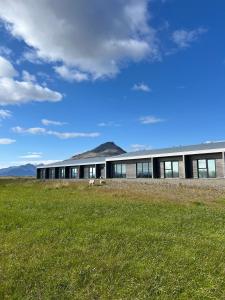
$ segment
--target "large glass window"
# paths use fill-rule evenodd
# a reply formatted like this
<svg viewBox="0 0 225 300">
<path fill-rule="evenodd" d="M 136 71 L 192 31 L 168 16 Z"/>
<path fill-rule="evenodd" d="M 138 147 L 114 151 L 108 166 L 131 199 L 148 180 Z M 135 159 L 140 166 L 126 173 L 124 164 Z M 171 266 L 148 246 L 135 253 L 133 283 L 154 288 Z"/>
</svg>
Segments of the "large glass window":
<svg viewBox="0 0 225 300">
<path fill-rule="evenodd" d="M 49 171 L 49 179 L 54 179 L 55 177 L 55 168 L 50 168 Z"/>
<path fill-rule="evenodd" d="M 78 178 L 79 176 L 78 170 L 79 172 L 78 167 L 73 167 L 69 170 L 71 170 L 70 173 L 71 171 L 70 175 L 71 173 L 71 178 Z"/>
<path fill-rule="evenodd" d="M 205 159 L 201 160 L 198 160 L 198 177 L 201 178 L 215 178 L 216 176 L 216 164 L 215 159 Z"/>
<path fill-rule="evenodd" d="M 165 163 L 164 161 L 164 166 L 165 178 L 178 178 L 179 176 L 179 162 L 177 161 L 166 161 Z"/>
<path fill-rule="evenodd" d="M 63 179 L 64 177 L 65 179 L 65 168 L 59 168 L 59 178 Z"/>
<path fill-rule="evenodd" d="M 89 166 L 89 178 L 96 178 L 96 167 L 95 166 L 91 166 L 90 168 Z"/>
<path fill-rule="evenodd" d="M 137 163 L 137 170 L 136 168 L 137 175 L 136 173 L 138 179 L 139 178 L 151 178 L 152 176 L 152 164 L 149 162 L 139 162 L 141 163 Z"/>
<path fill-rule="evenodd" d="M 126 165 L 124 164 L 114 164 L 113 167 L 113 177 L 116 178 L 126 178 Z"/>
</svg>

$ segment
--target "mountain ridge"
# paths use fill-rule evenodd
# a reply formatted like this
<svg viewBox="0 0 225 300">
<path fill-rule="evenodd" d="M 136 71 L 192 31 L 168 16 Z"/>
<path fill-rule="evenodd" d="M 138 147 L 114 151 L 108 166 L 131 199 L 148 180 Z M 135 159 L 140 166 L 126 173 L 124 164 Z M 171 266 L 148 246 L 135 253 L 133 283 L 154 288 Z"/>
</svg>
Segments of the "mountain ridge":
<svg viewBox="0 0 225 300">
<path fill-rule="evenodd" d="M 126 153 L 126 151 L 117 145 L 113 142 L 106 142 L 102 144 L 91 150 L 84 152 L 80 154 L 74 155 L 70 158 L 72 159 L 81 159 L 99 157 L 109 157 Z"/>
<path fill-rule="evenodd" d="M 71 159 L 81 159 L 99 157 L 109 157 L 125 153 L 127 152 L 113 142 L 107 142 L 102 144 L 91 150 L 72 156 Z M 36 176 L 36 169 L 37 165 L 33 165 L 33 164 L 28 163 L 18 166 L 12 166 L 5 168 L 0 169 L 0 177 L 15 176 Z"/>
</svg>

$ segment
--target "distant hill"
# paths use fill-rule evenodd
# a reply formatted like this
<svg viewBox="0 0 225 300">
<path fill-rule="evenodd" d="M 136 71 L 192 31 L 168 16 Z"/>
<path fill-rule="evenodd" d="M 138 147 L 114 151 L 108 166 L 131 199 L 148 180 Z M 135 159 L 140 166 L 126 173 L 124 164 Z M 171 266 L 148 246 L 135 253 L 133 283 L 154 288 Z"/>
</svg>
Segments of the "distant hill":
<svg viewBox="0 0 225 300">
<path fill-rule="evenodd" d="M 82 159 L 96 157 L 108 157 L 118 155 L 125 153 L 127 152 L 122 149 L 122 148 L 118 146 L 113 142 L 107 142 L 103 144 L 102 144 L 95 148 L 89 151 L 76 155 L 72 156 L 72 159 Z"/>
<path fill-rule="evenodd" d="M 0 176 L 36 176 L 36 166 L 32 164 L 25 164 L 27 165 L 15 166 L 14 166 L 6 168 L 0 169 Z"/>
<path fill-rule="evenodd" d="M 89 151 L 76 155 L 73 156 L 72 159 L 81 159 L 97 157 L 108 157 L 118 155 L 119 155 L 127 152 L 123 150 L 123 149 L 112 142 L 107 142 L 103 144 L 102 144 L 95 148 Z M 19 166 L 14 166 L 6 168 L 0 169 L 0 177 L 5 176 L 36 176 L 36 166 L 32 164 L 27 164 Z"/>
</svg>

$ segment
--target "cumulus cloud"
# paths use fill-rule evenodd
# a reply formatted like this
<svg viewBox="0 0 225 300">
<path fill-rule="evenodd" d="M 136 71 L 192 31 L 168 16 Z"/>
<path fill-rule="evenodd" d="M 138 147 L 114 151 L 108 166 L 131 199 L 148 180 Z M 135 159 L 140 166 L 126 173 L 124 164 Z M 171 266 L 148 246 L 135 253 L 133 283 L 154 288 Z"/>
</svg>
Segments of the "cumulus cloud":
<svg viewBox="0 0 225 300">
<path fill-rule="evenodd" d="M 61 126 L 67 124 L 66 122 L 56 121 L 46 119 L 42 119 L 41 122 L 43 125 L 47 126 L 52 125 L 57 126 Z"/>
<path fill-rule="evenodd" d="M 6 119 L 11 117 L 12 115 L 11 111 L 2 109 L 0 109 L 0 121 L 2 119 Z"/>
<path fill-rule="evenodd" d="M 9 138 L 0 138 L 0 145 L 7 145 L 12 144 L 16 142 L 16 140 Z"/>
<path fill-rule="evenodd" d="M 150 15 L 148 9 L 149 0 L 125 0 L 127 1 L 115 0 L 102 1 L 96 0 L 78 0 L 74 1 L 70 0 L 65 1 L 55 0 L 53 6 L 51 0 L 41 1 L 32 0 L 28 1 L 20 0 L 6 0 L 0 2 L 0 16 L 13 36 L 24 40 L 27 45 L 35 52 L 37 58 L 47 61 L 54 62 L 63 62 L 62 67 L 58 67 L 57 72 L 75 80 L 80 79 L 82 74 L 82 81 L 85 77 L 84 72 L 95 78 L 106 76 L 112 76 L 118 73 L 124 62 L 132 61 L 137 62 L 146 58 L 154 60 L 159 58 L 158 42 L 156 36 L 155 31 L 149 24 Z M 65 75 L 65 70 L 70 72 Z"/>
<path fill-rule="evenodd" d="M 64 65 L 60 66 L 55 66 L 54 69 L 62 78 L 68 81 L 73 81 L 80 82 L 88 80 L 89 78 L 88 74 L 77 71 L 78 70 L 71 69 L 68 67 Z"/>
<path fill-rule="evenodd" d="M 94 138 L 99 136 L 101 134 L 98 132 L 60 132 L 56 131 L 48 130 L 44 128 L 37 127 L 27 128 L 23 128 L 19 126 L 17 126 L 12 128 L 12 131 L 19 134 L 23 134 L 40 135 L 49 135 L 54 136 L 60 139 L 68 139 L 86 137 Z"/>
<path fill-rule="evenodd" d="M 154 124 L 159 123 L 164 121 L 166 120 L 153 116 L 144 116 L 139 119 L 139 120 L 141 123 L 142 124 Z"/>
<path fill-rule="evenodd" d="M 9 61 L 5 58 L 1 56 L 0 57 L 0 79 L 3 78 L 8 78 L 13 77 L 18 75 L 17 71 L 15 69 Z"/>
<path fill-rule="evenodd" d="M 182 29 L 174 31 L 172 35 L 172 39 L 175 44 L 180 48 L 188 48 L 194 41 L 198 40 L 198 39 L 203 33 L 207 32 L 207 29 L 201 27 L 193 30 L 186 30 Z"/>
<path fill-rule="evenodd" d="M 147 84 L 141 83 L 137 84 L 133 84 L 135 85 L 131 88 L 136 91 L 151 92 L 151 89 Z"/>
<path fill-rule="evenodd" d="M 22 77 L 24 81 L 33 82 L 37 81 L 36 80 L 36 79 L 35 75 L 30 74 L 28 71 L 24 70 L 22 72 Z"/>
<path fill-rule="evenodd" d="M 57 102 L 62 99 L 62 95 L 58 92 L 57 92 L 33 82 L 35 78 L 30 74 L 26 71 L 23 71 L 23 79 L 21 82 L 13 77 L 18 76 L 18 73 L 10 62 L 4 58 L 0 56 L 0 105 L 8 105 L 25 103 L 33 101 L 40 102 L 46 101 Z"/>
</svg>

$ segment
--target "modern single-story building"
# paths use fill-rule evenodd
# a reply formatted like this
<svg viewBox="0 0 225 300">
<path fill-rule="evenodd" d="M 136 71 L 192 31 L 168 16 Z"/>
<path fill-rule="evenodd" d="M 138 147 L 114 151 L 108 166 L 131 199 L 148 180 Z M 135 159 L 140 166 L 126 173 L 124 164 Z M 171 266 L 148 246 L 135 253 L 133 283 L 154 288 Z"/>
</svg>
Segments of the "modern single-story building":
<svg viewBox="0 0 225 300">
<path fill-rule="evenodd" d="M 96 157 L 81 159 L 70 159 L 48 165 L 41 166 L 37 167 L 37 179 L 77 179 L 100 178 L 127 178 L 127 179 L 142 178 L 225 178 L 225 142 L 213 142 L 194 145 L 152 150 L 146 150 L 126 153 L 110 157 Z"/>
</svg>

